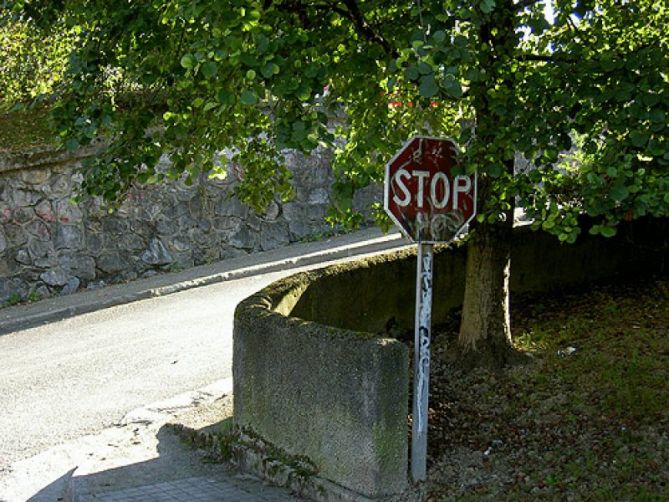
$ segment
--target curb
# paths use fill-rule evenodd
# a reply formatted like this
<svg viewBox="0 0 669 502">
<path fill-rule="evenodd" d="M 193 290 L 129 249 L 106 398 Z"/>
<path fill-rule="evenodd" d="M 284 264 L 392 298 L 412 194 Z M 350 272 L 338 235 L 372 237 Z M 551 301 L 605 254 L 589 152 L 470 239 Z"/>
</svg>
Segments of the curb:
<svg viewBox="0 0 669 502">
<path fill-rule="evenodd" d="M 361 241 L 355 241 L 355 236 L 345 236 L 320 243 L 297 244 L 276 250 L 277 255 L 285 254 L 290 248 L 294 250 L 300 247 L 318 249 L 297 256 L 281 257 L 262 263 L 219 272 L 205 272 L 199 277 L 197 267 L 181 272 L 176 275 L 197 275 L 161 285 L 143 287 L 138 280 L 133 291 L 133 285 L 112 285 L 97 291 L 93 294 L 89 291 L 80 292 L 68 297 L 57 297 L 44 300 L 42 302 L 64 303 L 64 305 L 50 305 L 40 302 L 30 305 L 22 305 L 6 308 L 5 316 L 0 309 L 0 335 L 6 334 L 75 316 L 137 301 L 176 293 L 221 282 L 244 278 L 261 274 L 285 270 L 401 248 L 410 245 L 398 233 L 383 236 L 367 238 Z M 159 282 L 169 282 L 169 278 L 167 274 L 159 277 Z M 256 257 L 262 259 L 264 253 L 257 253 Z M 26 311 L 32 306 L 35 312 Z M 365 235 L 371 234 L 363 231 Z M 254 257 L 250 255 L 247 260 Z"/>
</svg>

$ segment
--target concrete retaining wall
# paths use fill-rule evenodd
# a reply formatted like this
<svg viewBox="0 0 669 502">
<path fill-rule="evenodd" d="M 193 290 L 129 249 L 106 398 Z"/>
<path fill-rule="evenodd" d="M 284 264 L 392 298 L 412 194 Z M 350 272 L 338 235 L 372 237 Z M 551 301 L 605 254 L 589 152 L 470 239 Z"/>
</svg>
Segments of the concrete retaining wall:
<svg viewBox="0 0 669 502">
<path fill-rule="evenodd" d="M 669 220 L 642 219 L 630 224 L 621 225 L 617 236 L 613 238 L 594 237 L 587 233 L 588 221 L 583 221 L 584 233 L 575 244 L 560 244 L 556 238 L 543 232 L 534 232 L 527 226 L 517 227 L 514 231 L 511 271 L 511 293 L 523 293 L 562 288 L 619 276 L 646 275 L 650 273 L 666 271 L 669 267 Z M 383 332 L 389 320 L 393 318 L 395 326 L 412 330 L 414 321 L 415 253 L 406 251 L 361 262 L 345 271 L 334 268 L 323 271 L 322 276 L 301 294 L 292 311 L 292 316 L 342 328 L 374 333 Z M 464 292 L 466 248 L 462 247 L 448 248 L 440 246 L 435 253 L 433 323 L 437 324 L 445 320 L 450 311 L 461 304 Z"/>
<path fill-rule="evenodd" d="M 300 274 L 266 289 L 241 303 L 235 315 L 233 375 L 236 425 L 243 427 L 248 426 L 261 436 L 294 455 L 306 455 L 318 467 L 320 476 L 369 497 L 381 497 L 399 491 L 405 486 L 407 457 L 406 439 L 408 348 L 396 340 L 379 338 L 369 334 L 328 327 L 287 316 L 301 293 L 316 277 L 312 274 Z"/>
<path fill-rule="evenodd" d="M 236 425 L 251 428 L 265 439 L 295 455 L 306 455 L 318 466 L 320 476 L 373 499 L 401 491 L 406 482 L 407 460 L 408 350 L 402 343 L 371 333 L 383 333 L 391 318 L 400 329 L 412 330 L 414 314 L 415 253 L 402 251 L 301 274 L 279 281 L 239 304 L 235 315 L 233 372 Z M 561 245 L 554 237 L 522 227 L 516 229 L 512 259 L 512 293 L 535 292 L 583 284 L 618 276 L 634 276 L 669 272 L 669 220 L 644 220 L 621 226 L 618 237 L 607 239 L 585 235 L 574 245 Z M 463 298 L 465 247 L 443 248 L 436 254 L 433 324 L 444 321 L 451 310 L 461 304 Z"/>
</svg>

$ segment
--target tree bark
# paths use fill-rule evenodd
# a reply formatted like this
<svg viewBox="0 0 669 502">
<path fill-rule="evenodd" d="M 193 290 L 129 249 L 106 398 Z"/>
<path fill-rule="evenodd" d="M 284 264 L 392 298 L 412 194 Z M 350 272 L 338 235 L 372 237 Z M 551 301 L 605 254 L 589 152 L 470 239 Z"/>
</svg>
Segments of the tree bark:
<svg viewBox="0 0 669 502">
<path fill-rule="evenodd" d="M 469 242 L 467 254 L 465 291 L 458 343 L 458 350 L 461 361 L 466 367 L 477 366 L 501 367 L 517 360 L 516 354 L 511 341 L 509 293 L 510 259 L 513 217 L 511 212 L 506 221 L 494 224 L 484 224 L 477 227 L 475 237 Z"/>
<path fill-rule="evenodd" d="M 472 232 L 472 238 L 468 244 L 465 271 L 465 288 L 457 349 L 460 364 L 465 368 L 480 366 L 498 368 L 525 361 L 524 355 L 513 347 L 511 335 L 510 291 L 509 286 L 511 270 L 511 250 L 513 235 L 513 219 L 515 206 L 511 200 L 511 207 L 502 213 L 495 223 L 484 223 L 475 225 Z M 490 196 L 491 186 L 489 178 L 484 178 L 479 185 L 479 193 L 483 199 Z M 505 166 L 507 171 L 513 172 L 513 161 L 506 161 Z"/>
</svg>

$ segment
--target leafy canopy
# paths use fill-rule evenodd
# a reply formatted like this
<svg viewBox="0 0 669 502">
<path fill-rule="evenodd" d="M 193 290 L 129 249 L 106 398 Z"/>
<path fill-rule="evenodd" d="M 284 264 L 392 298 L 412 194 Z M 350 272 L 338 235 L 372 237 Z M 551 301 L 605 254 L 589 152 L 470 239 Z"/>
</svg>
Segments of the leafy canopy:
<svg viewBox="0 0 669 502">
<path fill-rule="evenodd" d="M 282 164 L 282 150 L 289 148 L 308 152 L 320 146 L 335 149 L 335 202 L 340 218 L 354 224 L 358 217 L 351 211 L 352 190 L 381 179 L 385 162 L 413 133 L 453 137 L 461 148 L 461 169 L 480 172 L 487 190 L 480 221 L 492 223 L 518 199 L 540 227 L 572 242 L 578 234 L 577 215 L 585 212 L 601 220 L 591 231 L 613 236 L 618 220 L 669 213 L 669 148 L 667 122 L 669 99 L 669 10 L 665 0 L 551 0 L 475 0 L 421 0 L 409 1 L 351 0 L 157 0 L 118 2 L 94 0 L 10 1 L 4 19 L 38 31 L 60 23 L 72 33 L 63 79 L 52 88 L 53 116 L 65 147 L 76 148 L 103 134 L 111 141 L 86 173 L 85 190 L 113 201 L 132 184 L 207 172 L 223 175 L 227 164 L 214 164 L 215 153 L 226 146 L 246 173 L 239 193 L 260 209 L 276 194 L 289 195 L 289 175 Z M 173 162 L 167 174 L 153 170 L 163 152 L 171 153 Z M 531 169 L 513 168 L 516 156 L 531 161 Z"/>
</svg>

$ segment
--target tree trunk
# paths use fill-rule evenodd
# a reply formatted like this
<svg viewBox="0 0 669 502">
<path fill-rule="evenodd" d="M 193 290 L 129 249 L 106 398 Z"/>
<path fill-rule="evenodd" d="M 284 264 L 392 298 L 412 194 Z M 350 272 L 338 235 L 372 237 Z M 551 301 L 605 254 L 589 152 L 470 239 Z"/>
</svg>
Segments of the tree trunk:
<svg viewBox="0 0 669 502">
<path fill-rule="evenodd" d="M 511 226 L 505 222 L 501 224 L 479 226 L 475 237 L 469 244 L 467 253 L 465 290 L 458 344 L 459 351 L 466 366 L 476 365 L 503 366 L 509 362 L 509 357 L 512 352 L 510 325 L 509 293 Z"/>
<path fill-rule="evenodd" d="M 486 223 L 477 225 L 468 246 L 466 265 L 465 289 L 459 335 L 457 345 L 460 362 L 464 367 L 483 366 L 498 368 L 514 363 L 520 362 L 523 358 L 513 347 L 511 339 L 510 318 L 509 282 L 511 269 L 511 250 L 514 207 L 504 213 L 502 221 L 491 224 Z M 489 187 L 483 186 L 481 192 L 485 196 Z"/>
</svg>

